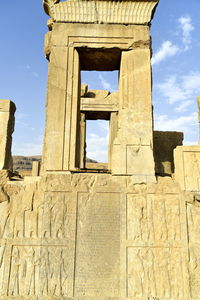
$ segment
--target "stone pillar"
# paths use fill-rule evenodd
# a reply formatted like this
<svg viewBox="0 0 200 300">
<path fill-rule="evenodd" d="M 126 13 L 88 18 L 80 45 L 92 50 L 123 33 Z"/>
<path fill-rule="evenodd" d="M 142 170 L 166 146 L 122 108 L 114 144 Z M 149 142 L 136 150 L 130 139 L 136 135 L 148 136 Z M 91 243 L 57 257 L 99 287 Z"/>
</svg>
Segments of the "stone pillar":
<svg viewBox="0 0 200 300">
<path fill-rule="evenodd" d="M 80 142 L 79 146 L 80 152 L 77 153 L 80 153 L 80 167 L 81 169 L 85 169 L 86 157 L 86 122 L 85 113 L 81 113 L 80 118 L 80 131 L 79 136 Z"/>
<path fill-rule="evenodd" d="M 80 98 L 81 92 L 80 69 L 80 65 L 78 51 L 74 48 L 69 48 L 69 58 L 72 62 L 67 71 L 67 79 L 68 77 L 67 86 L 66 108 L 65 115 L 66 121 L 65 125 L 64 148 L 64 154 L 63 169 L 72 171 L 79 168 L 79 161 L 80 157 L 79 152 L 80 148 L 79 147 L 79 141 L 80 143 L 79 137 L 80 127 Z"/>
<path fill-rule="evenodd" d="M 40 162 L 38 161 L 33 161 L 32 166 L 32 177 L 36 177 L 39 176 L 40 170 Z"/>
<path fill-rule="evenodd" d="M 67 74 L 66 69 L 67 63 L 67 59 L 68 47 L 51 47 L 51 51 L 48 74 L 47 100 L 46 109 L 46 121 L 45 136 L 43 156 L 43 169 L 46 170 L 56 171 L 57 170 L 63 170 L 63 149 L 64 137 L 65 115 L 66 84 L 67 79 L 66 78 Z"/>
<path fill-rule="evenodd" d="M 133 175 L 137 177 L 136 181 L 140 180 L 144 182 L 155 182 L 155 171 L 152 144 L 153 146 L 153 139 L 152 135 L 153 131 L 152 108 L 151 70 L 150 58 L 151 54 L 149 48 L 140 47 L 142 48 L 122 52 L 121 61 L 119 85 L 119 107 L 118 132 L 114 142 L 112 160 L 112 173 L 115 175 Z"/>
<path fill-rule="evenodd" d="M 57 47 L 51 46 L 51 51 L 48 76 L 47 105 L 46 103 L 46 122 L 45 137 L 43 153 L 43 164 L 42 169 L 48 171 L 74 170 L 76 168 L 79 157 L 76 151 L 79 143 L 77 133 L 80 127 L 80 115 L 78 114 L 78 110 L 80 99 L 80 80 L 79 59 L 77 51 L 72 47 L 66 47 L 65 45 Z"/>
<path fill-rule="evenodd" d="M 6 169 L 11 170 L 12 170 L 12 157 L 11 153 L 12 139 L 12 134 L 14 130 L 14 123 L 15 121 L 14 114 L 16 110 L 15 104 L 12 101 L 8 100 L 0 100 L 0 170 Z"/>
<path fill-rule="evenodd" d="M 108 163 L 108 169 L 111 170 L 112 170 L 112 161 L 113 147 L 113 143 L 115 139 L 117 134 L 118 122 L 118 113 L 116 112 L 111 112 L 110 117 L 110 121 L 109 136 L 109 140 Z"/>
</svg>

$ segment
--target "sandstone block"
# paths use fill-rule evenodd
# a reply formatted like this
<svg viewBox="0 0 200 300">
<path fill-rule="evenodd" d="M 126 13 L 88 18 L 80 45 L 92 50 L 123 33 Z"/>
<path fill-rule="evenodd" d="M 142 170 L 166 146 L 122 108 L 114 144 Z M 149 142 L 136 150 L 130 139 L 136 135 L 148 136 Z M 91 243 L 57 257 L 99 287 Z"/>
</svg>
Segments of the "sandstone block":
<svg viewBox="0 0 200 300">
<path fill-rule="evenodd" d="M 168 132 L 154 131 L 153 134 L 153 147 L 154 151 L 155 167 L 156 174 L 161 175 L 172 175 L 174 172 L 174 157 L 173 152 L 176 147 L 182 145 L 183 137 L 183 133 L 179 132 Z"/>
<path fill-rule="evenodd" d="M 183 190 L 188 191 L 199 191 L 200 189 L 200 146 L 179 146 L 174 150 L 175 168 L 175 179 L 180 185 Z"/>
<path fill-rule="evenodd" d="M 32 177 L 36 177 L 39 176 L 40 170 L 40 162 L 38 161 L 33 161 L 32 166 Z"/>
</svg>

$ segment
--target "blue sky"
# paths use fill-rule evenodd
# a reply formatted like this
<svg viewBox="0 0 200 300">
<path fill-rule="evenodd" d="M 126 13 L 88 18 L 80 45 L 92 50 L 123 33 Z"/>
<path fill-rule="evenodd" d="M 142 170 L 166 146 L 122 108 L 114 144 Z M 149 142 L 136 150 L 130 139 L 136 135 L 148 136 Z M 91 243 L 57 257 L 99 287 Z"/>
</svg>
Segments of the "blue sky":
<svg viewBox="0 0 200 300">
<path fill-rule="evenodd" d="M 200 6 L 200 0 L 161 0 L 153 20 L 151 29 L 153 52 L 153 95 L 155 130 L 169 130 L 184 131 L 186 144 L 196 144 L 198 140 L 198 125 L 196 96 L 200 94 L 200 20 L 199 16 Z M 0 43 L 1 47 L 0 56 L 0 98 L 13 100 L 17 107 L 15 132 L 13 136 L 13 154 L 24 155 L 36 155 L 41 153 L 45 120 L 45 111 L 47 72 L 48 63 L 43 55 L 43 44 L 44 36 L 47 31 L 46 23 L 48 18 L 42 9 L 42 0 L 29 1 L 25 0 L 18 1 L 2 1 L 1 12 Z M 100 161 L 104 161 L 106 156 L 106 146 L 108 138 L 108 127 L 100 121 L 95 128 L 88 127 L 88 134 L 89 156 Z M 88 83 L 91 88 L 116 90 L 117 86 L 117 73 L 110 73 L 92 74 L 82 73 L 82 81 Z"/>
</svg>

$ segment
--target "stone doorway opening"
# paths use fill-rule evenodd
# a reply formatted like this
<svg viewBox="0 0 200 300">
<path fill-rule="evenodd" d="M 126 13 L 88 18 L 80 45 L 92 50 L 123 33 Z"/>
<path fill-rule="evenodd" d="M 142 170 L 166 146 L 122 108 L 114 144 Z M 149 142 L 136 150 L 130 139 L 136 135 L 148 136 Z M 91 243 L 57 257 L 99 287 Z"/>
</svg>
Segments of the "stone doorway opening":
<svg viewBox="0 0 200 300">
<path fill-rule="evenodd" d="M 98 120 L 87 120 L 86 123 L 86 154 L 87 160 L 86 165 L 86 169 L 98 169 L 107 170 L 108 168 L 108 163 L 109 141 L 109 129 L 110 121 L 108 120 L 96 119 Z"/>
<path fill-rule="evenodd" d="M 111 162 L 112 144 L 114 139 L 113 128 L 113 123 L 115 126 L 118 110 L 118 97 L 119 75 L 121 56 L 121 50 L 118 48 L 105 49 L 97 48 L 88 48 L 85 47 L 77 49 L 80 65 L 80 78 L 81 88 L 80 111 L 81 115 L 80 118 L 81 122 L 80 127 L 80 169 L 83 170 L 99 171 L 99 170 L 107 172 L 111 169 Z M 86 158 L 91 158 L 99 163 L 88 162 Z"/>
</svg>

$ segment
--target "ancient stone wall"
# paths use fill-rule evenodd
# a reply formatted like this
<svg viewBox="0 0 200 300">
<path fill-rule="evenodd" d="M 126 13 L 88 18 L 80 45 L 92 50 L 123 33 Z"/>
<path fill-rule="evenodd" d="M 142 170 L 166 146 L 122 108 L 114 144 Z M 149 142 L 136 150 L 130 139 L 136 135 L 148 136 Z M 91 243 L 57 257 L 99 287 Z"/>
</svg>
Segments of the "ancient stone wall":
<svg viewBox="0 0 200 300">
<path fill-rule="evenodd" d="M 0 232 L 1 236 L 0 245 L 1 264 L 0 269 L 1 286 L 0 290 L 1 300 L 10 299 L 36 299 L 40 300 L 63 299 L 157 299 L 164 300 L 171 299 L 182 300 L 189 299 L 198 300 L 200 295 L 199 272 L 199 252 L 198 233 L 200 224 L 199 213 L 199 205 L 192 193 L 188 194 L 181 191 L 178 185 L 170 178 L 159 178 L 158 185 L 134 184 L 131 177 L 114 177 L 104 174 L 79 174 L 69 175 L 50 174 L 41 179 L 39 183 L 9 182 L 6 186 L 8 199 L 0 203 Z"/>
<path fill-rule="evenodd" d="M 171 176 L 173 171 L 173 149 L 182 142 L 182 133 L 154 133 L 156 167 L 157 172 L 168 177 L 155 177 L 153 150 L 153 129 L 151 91 L 151 43 L 149 29 L 151 19 L 158 0 L 132 1 L 74 1 L 44 0 L 45 11 L 53 18 L 48 24 L 51 31 L 46 36 L 45 49 L 46 55 L 49 60 L 49 75 L 47 97 L 47 112 L 42 171 L 39 176 L 39 165 L 34 165 L 32 176 L 23 180 L 19 177 L 10 179 L 8 170 L 0 171 L 0 300 L 164 300 L 200 300 L 200 223 L 199 146 L 188 147 L 180 146 L 175 151 L 175 180 Z M 108 168 L 111 173 L 85 173 L 85 121 L 91 118 L 109 118 L 110 122 L 109 159 Z M 110 94 L 106 91 L 88 91 L 87 85 L 80 87 L 80 70 L 120 70 L 118 93 Z M 11 136 L 14 108 L 9 102 L 5 115 L 0 102 L 0 114 L 6 129 L 2 134 L 6 139 Z M 3 154 L 3 168 L 9 168 L 5 156 L 10 154 L 10 143 L 4 143 Z"/>
<path fill-rule="evenodd" d="M 183 141 L 183 133 L 181 132 L 174 132 L 154 131 L 153 134 L 153 146 L 154 154 L 155 166 L 155 170 L 156 174 L 162 176 L 167 175 L 171 176 L 174 172 L 174 150 L 177 146 L 181 146 Z"/>
</svg>

